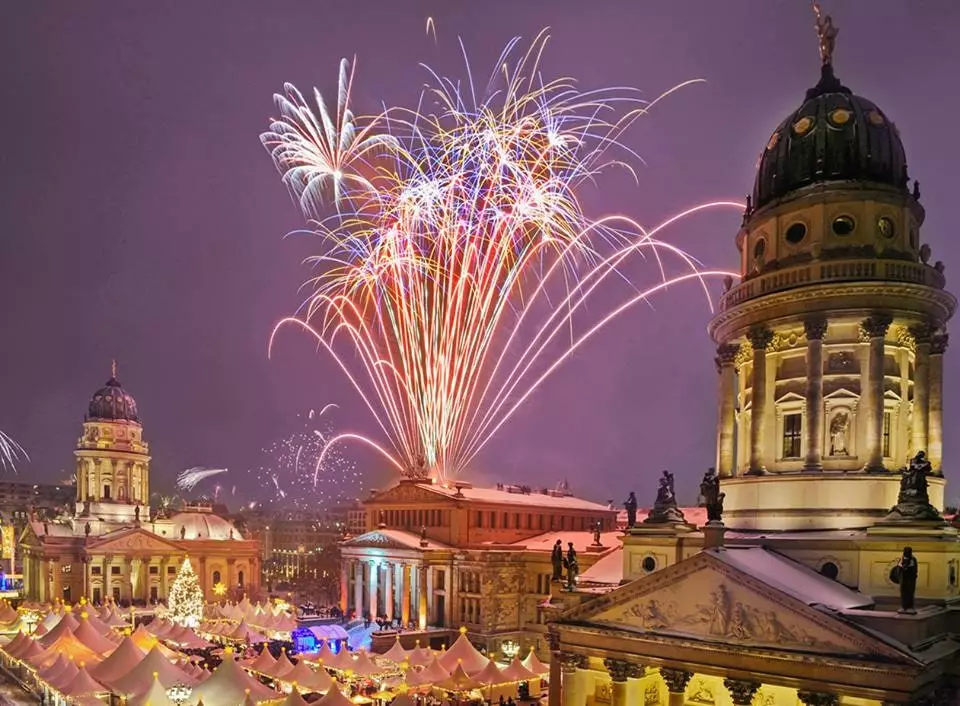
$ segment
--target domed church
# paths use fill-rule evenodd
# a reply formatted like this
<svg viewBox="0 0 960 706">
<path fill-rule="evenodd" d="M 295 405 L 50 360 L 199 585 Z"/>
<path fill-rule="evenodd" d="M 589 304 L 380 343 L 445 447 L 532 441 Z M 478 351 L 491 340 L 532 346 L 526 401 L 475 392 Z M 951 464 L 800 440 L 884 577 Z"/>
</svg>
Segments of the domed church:
<svg viewBox="0 0 960 706">
<path fill-rule="evenodd" d="M 57 522 L 41 522 L 31 518 L 20 539 L 26 597 L 34 600 L 76 602 L 83 596 L 97 604 L 109 599 L 119 603 L 146 603 L 164 600 L 181 564 L 188 553 L 208 601 L 220 597 L 219 590 L 235 596 L 259 594 L 260 554 L 258 541 L 246 539 L 230 522 L 212 513 L 211 507 L 193 506 L 172 515 L 150 509 L 150 457 L 135 399 L 119 382 L 115 362 L 109 380 L 91 397 L 76 450 L 76 502 L 71 516 Z"/>
<path fill-rule="evenodd" d="M 890 115 L 840 82 L 832 63 L 836 28 L 815 2 L 822 60 L 819 80 L 766 140 L 736 243 L 740 256 L 740 280 L 727 279 L 709 333 L 717 347 L 718 415 L 716 464 L 700 485 L 709 520 L 700 528 L 689 523 L 673 499 L 671 476 L 649 519 L 626 530 L 620 555 L 585 571 L 578 591 L 554 591 L 550 605 L 551 691 L 551 706 L 606 703 L 810 706 L 960 703 L 960 644 L 956 640 L 955 609 L 960 591 L 960 544 L 955 527 L 943 517 L 943 357 L 956 300 L 945 288 L 944 268 L 921 239 L 924 214 L 919 186 L 909 175 L 903 141 Z"/>
</svg>

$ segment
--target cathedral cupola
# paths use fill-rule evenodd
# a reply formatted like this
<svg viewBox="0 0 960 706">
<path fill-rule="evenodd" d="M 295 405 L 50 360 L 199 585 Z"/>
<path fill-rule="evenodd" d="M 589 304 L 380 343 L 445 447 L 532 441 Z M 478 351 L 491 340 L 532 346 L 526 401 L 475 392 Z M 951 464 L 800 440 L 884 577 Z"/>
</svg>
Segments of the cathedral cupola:
<svg viewBox="0 0 960 706">
<path fill-rule="evenodd" d="M 736 243 L 741 255 L 741 282 L 728 281 L 709 331 L 717 345 L 720 397 L 716 463 L 726 497 L 725 518 L 732 527 L 769 530 L 863 528 L 883 518 L 897 502 L 900 469 L 919 451 L 925 451 L 937 473 L 941 469 L 943 434 L 942 401 L 943 356 L 947 342 L 945 326 L 956 308 L 956 299 L 945 289 L 944 264 L 930 261 L 930 247 L 921 244 L 920 231 L 924 216 L 916 183 L 910 188 L 902 138 L 887 113 L 870 101 L 855 94 L 837 79 L 833 59 L 837 29 L 815 4 L 821 61 L 819 81 L 767 139 Z M 931 494 L 942 508 L 943 480 L 931 481 Z"/>
</svg>

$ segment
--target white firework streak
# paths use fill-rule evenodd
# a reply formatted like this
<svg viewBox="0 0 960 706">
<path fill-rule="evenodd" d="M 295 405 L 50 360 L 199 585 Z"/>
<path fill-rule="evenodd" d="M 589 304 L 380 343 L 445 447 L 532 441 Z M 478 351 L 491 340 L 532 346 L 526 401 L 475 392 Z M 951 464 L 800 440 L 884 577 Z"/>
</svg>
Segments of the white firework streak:
<svg viewBox="0 0 960 706">
<path fill-rule="evenodd" d="M 222 468 L 192 467 L 180 473 L 177 478 L 177 487 L 181 490 L 193 490 L 199 482 L 207 478 L 221 474 L 226 473 L 229 469 Z"/>
<path fill-rule="evenodd" d="M 0 471 L 5 470 L 17 471 L 16 466 L 16 461 L 21 457 L 29 462 L 29 456 L 23 448 L 13 439 L 0 430 Z"/>
</svg>

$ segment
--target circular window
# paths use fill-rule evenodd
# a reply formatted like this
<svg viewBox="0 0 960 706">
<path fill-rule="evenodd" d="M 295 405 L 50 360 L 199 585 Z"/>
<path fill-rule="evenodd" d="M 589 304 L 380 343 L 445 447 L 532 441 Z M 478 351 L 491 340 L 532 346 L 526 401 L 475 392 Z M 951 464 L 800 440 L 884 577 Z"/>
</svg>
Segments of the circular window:
<svg viewBox="0 0 960 706">
<path fill-rule="evenodd" d="M 754 246 L 753 253 L 754 259 L 758 261 L 762 261 L 764 257 L 765 253 L 766 243 L 765 239 L 761 238 L 757 240 Z"/>
<path fill-rule="evenodd" d="M 807 233 L 806 225 L 800 222 L 796 222 L 788 227 L 785 232 L 785 238 L 787 242 L 793 245 L 796 245 L 803 241 Z"/>
<path fill-rule="evenodd" d="M 881 236 L 887 239 L 892 239 L 895 235 L 895 225 L 893 220 L 887 216 L 883 216 L 878 219 L 877 227 Z"/>
<path fill-rule="evenodd" d="M 820 568 L 821 575 L 832 580 L 836 580 L 839 575 L 839 568 L 833 561 L 827 561 Z"/>
<path fill-rule="evenodd" d="M 642 561 L 642 567 L 644 571 L 649 572 L 653 572 L 657 568 L 657 564 L 655 558 L 651 556 L 646 556 Z"/>
<path fill-rule="evenodd" d="M 852 233 L 855 228 L 855 223 L 852 217 L 846 216 L 839 216 L 833 221 L 832 228 L 834 233 L 839 236 L 846 236 Z"/>
</svg>

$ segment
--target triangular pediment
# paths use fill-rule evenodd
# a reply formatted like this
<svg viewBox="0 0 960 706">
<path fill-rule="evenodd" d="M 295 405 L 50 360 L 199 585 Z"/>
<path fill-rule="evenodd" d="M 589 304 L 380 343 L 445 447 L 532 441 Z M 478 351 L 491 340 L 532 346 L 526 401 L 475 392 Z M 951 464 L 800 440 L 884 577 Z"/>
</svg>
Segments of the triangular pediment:
<svg viewBox="0 0 960 706">
<path fill-rule="evenodd" d="M 39 537 L 32 527 L 32 523 L 27 523 L 22 532 L 18 540 L 18 545 L 34 547 L 40 546 L 40 541 Z"/>
<path fill-rule="evenodd" d="M 150 532 L 137 528 L 123 530 L 98 538 L 87 545 L 88 551 L 103 552 L 126 552 L 135 551 L 165 553 L 176 552 L 180 553 L 183 551 L 181 547 Z"/>
<path fill-rule="evenodd" d="M 403 481 L 385 490 L 377 492 L 366 504 L 375 504 L 404 503 L 402 504 L 421 502 L 437 503 L 448 499 L 441 493 L 432 491 L 418 483 L 407 481 Z"/>
<path fill-rule="evenodd" d="M 788 392 L 775 401 L 778 404 L 782 404 L 792 402 L 804 402 L 806 398 L 796 393 L 792 392 Z"/>
<path fill-rule="evenodd" d="M 396 530 L 373 530 L 341 542 L 342 547 L 371 547 L 391 549 L 413 549 L 419 547 L 419 539 L 412 534 Z"/>
<path fill-rule="evenodd" d="M 702 552 L 679 563 L 648 575 L 561 614 L 558 623 L 645 635 L 689 640 L 698 639 L 706 643 L 729 645 L 732 649 L 767 648 L 834 655 L 878 655 L 903 661 L 905 654 L 890 644 L 856 629 L 828 610 L 810 605 L 724 562 L 708 552 Z"/>
<path fill-rule="evenodd" d="M 841 387 L 823 396 L 825 400 L 858 400 L 860 396 L 856 393 L 850 390 Z"/>
</svg>

